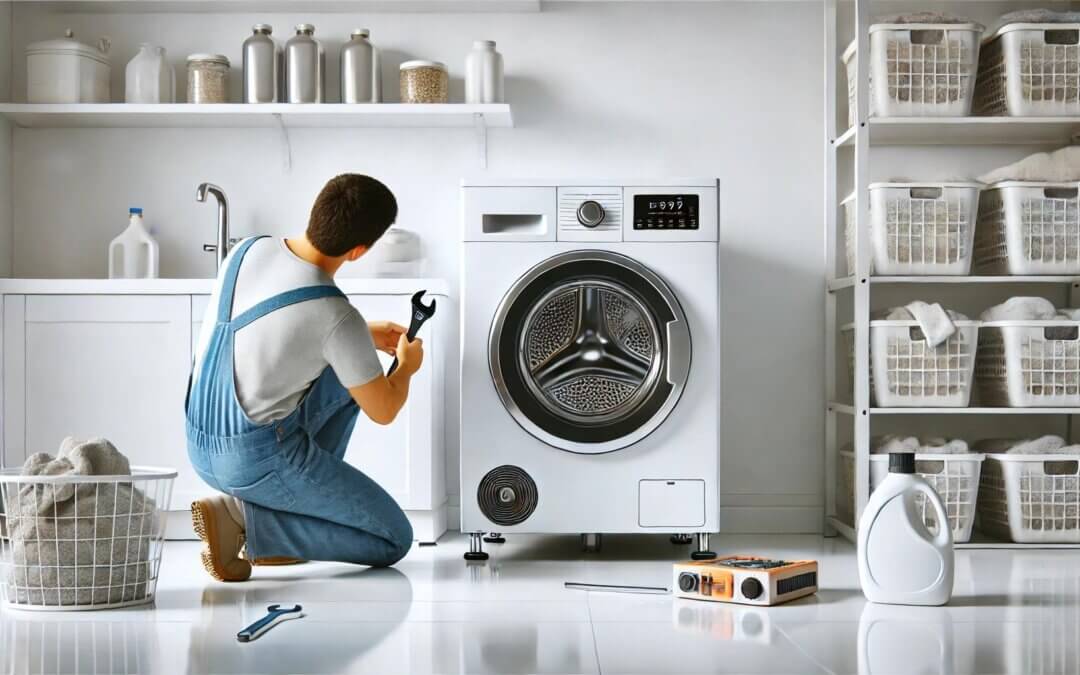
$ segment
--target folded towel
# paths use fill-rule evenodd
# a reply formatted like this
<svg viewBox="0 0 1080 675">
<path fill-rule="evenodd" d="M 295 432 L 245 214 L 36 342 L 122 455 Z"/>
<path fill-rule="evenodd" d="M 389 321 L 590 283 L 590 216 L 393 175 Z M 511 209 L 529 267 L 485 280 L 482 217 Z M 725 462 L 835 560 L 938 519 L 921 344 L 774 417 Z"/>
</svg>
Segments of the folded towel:
<svg viewBox="0 0 1080 675">
<path fill-rule="evenodd" d="M 1036 153 L 1016 162 L 996 169 L 977 178 L 980 182 L 988 184 L 1007 181 L 1080 182 L 1080 146 L 1068 146 L 1048 153 L 1044 152 Z"/>
<path fill-rule="evenodd" d="M 941 344 L 954 334 L 956 330 L 953 320 L 963 320 L 967 317 L 957 313 L 947 311 L 938 303 L 930 304 L 920 301 L 914 301 L 903 307 L 889 309 L 883 317 L 887 320 L 913 320 L 917 322 L 929 347 L 934 348 Z"/>
<path fill-rule="evenodd" d="M 938 11 L 919 11 L 902 14 L 888 15 L 875 18 L 874 23 L 911 24 L 969 24 L 974 23 L 981 32 L 984 28 L 981 24 L 976 23 L 965 17 L 957 16 Z"/>
<path fill-rule="evenodd" d="M 1058 317 L 1058 313 L 1053 304 L 1044 298 L 1038 297 L 1029 297 L 1017 296 L 1009 299 L 1004 303 L 991 307 L 983 312 L 979 318 L 984 321 L 1025 320 L 1050 320 Z"/>
<path fill-rule="evenodd" d="M 1060 454 L 1067 447 L 1063 438 L 1056 435 L 1047 435 L 1034 439 L 984 439 L 975 444 L 976 451 L 990 453 L 1029 454 L 1033 455 L 1044 454 Z M 1067 446 L 1071 448 L 1080 448 L 1080 446 Z M 1071 454 L 1075 451 L 1069 450 L 1067 454 Z"/>
<path fill-rule="evenodd" d="M 1072 11 L 1057 11 L 1040 8 L 1013 11 L 1002 15 L 996 24 L 997 28 L 1014 23 L 1080 23 L 1080 12 Z"/>
<path fill-rule="evenodd" d="M 913 436 L 885 435 L 871 438 L 870 449 L 871 454 L 886 454 L 898 452 L 926 453 L 931 454 L 964 454 L 970 452 L 969 446 L 965 441 L 958 439 L 949 440 L 937 437 L 920 439 Z"/>
</svg>

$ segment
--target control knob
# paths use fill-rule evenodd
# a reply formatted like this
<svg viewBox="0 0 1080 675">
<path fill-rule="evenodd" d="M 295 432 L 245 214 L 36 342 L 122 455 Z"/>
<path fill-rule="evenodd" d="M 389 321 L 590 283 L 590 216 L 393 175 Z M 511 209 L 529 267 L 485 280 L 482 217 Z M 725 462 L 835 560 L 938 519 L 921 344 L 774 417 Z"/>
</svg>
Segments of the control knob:
<svg viewBox="0 0 1080 675">
<path fill-rule="evenodd" d="M 740 588 L 742 595 L 747 599 L 752 600 L 756 599 L 762 595 L 764 589 L 761 583 L 757 578 L 749 577 L 742 581 Z"/>
<path fill-rule="evenodd" d="M 595 200 L 586 200 L 581 203 L 577 210 L 577 218 L 580 224 L 591 229 L 596 227 L 602 223 L 606 215 L 603 206 Z"/>
</svg>

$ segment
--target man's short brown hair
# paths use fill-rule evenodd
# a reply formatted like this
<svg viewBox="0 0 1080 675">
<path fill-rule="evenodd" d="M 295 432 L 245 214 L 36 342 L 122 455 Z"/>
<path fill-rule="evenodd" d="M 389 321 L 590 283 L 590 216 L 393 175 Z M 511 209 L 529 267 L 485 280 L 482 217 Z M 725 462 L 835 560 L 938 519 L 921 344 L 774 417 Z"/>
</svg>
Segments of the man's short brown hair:
<svg viewBox="0 0 1080 675">
<path fill-rule="evenodd" d="M 393 193 L 381 182 L 368 176 L 357 174 L 341 174 L 328 181 L 317 197 L 312 208 L 306 233 L 308 239 L 322 254 L 330 256 L 340 256 L 360 245 L 371 247 L 395 221 L 397 214 L 397 204 Z"/>
</svg>

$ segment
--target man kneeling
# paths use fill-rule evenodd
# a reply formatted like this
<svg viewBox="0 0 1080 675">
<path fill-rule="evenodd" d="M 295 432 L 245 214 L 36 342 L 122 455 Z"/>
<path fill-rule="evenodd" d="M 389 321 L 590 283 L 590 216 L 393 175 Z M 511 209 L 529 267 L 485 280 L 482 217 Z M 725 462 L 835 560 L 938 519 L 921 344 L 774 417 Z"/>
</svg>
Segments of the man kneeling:
<svg viewBox="0 0 1080 675">
<path fill-rule="evenodd" d="M 305 234 L 285 239 L 258 237 L 239 242 L 222 265 L 204 320 L 186 406 L 189 457 L 201 479 L 224 494 L 192 503 L 193 524 L 204 545 L 202 564 L 216 580 L 246 581 L 253 565 L 289 563 L 315 559 L 388 567 L 401 559 L 411 547 L 412 529 L 402 510 L 384 489 L 342 459 L 360 410 L 378 424 L 391 424 L 407 399 L 410 379 L 424 360 L 421 340 L 408 341 L 404 327 L 388 322 L 367 322 L 332 281 L 339 268 L 365 254 L 397 217 L 397 202 L 387 186 L 368 176 L 344 174 L 328 182 L 315 201 Z M 399 365 L 390 377 L 384 376 L 376 349 L 398 357 Z"/>
</svg>

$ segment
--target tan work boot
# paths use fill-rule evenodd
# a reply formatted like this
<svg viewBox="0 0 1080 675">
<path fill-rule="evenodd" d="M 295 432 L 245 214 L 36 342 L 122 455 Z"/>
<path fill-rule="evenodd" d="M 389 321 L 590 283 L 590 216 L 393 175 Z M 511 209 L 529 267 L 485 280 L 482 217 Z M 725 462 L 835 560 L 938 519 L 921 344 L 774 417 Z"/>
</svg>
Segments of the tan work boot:
<svg viewBox="0 0 1080 675">
<path fill-rule="evenodd" d="M 207 572 L 215 579 L 221 581 L 245 581 L 251 576 L 251 564 L 239 556 L 245 542 L 245 530 L 242 522 L 238 522 L 232 511 L 236 507 L 231 496 L 219 495 L 194 501 L 191 507 L 193 525 L 197 534 L 206 545 L 201 553 L 202 562 Z"/>
</svg>

